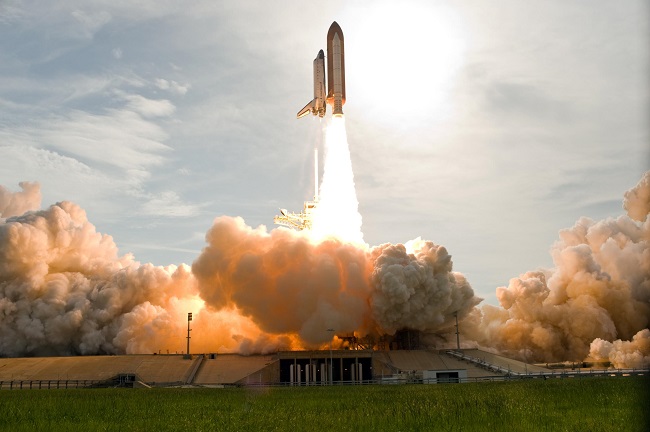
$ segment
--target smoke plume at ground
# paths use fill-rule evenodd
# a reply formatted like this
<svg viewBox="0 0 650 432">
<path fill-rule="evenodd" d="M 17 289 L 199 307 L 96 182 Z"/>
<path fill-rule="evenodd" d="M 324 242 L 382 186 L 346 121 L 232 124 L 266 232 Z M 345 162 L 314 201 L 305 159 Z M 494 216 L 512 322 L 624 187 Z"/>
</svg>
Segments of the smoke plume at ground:
<svg viewBox="0 0 650 432">
<path fill-rule="evenodd" d="M 532 271 L 510 280 L 508 287 L 497 288 L 497 295 L 501 308 L 487 305 L 475 310 L 463 326 L 463 334 L 467 339 L 519 358 L 536 361 L 582 360 L 590 354 L 600 358 L 615 357 L 618 365 L 625 364 L 623 355 L 609 354 L 637 348 L 639 357 L 650 356 L 648 343 L 643 344 L 650 321 L 650 217 L 650 171 L 625 195 L 624 207 L 629 214 L 596 222 L 587 218 L 580 218 L 572 228 L 560 231 L 560 239 L 552 246 L 551 253 L 556 267 L 551 270 Z"/>
<path fill-rule="evenodd" d="M 259 352 L 276 348 L 273 337 L 258 338 L 259 330 L 252 322 L 230 308 L 216 313 L 203 310 L 203 301 L 199 298 L 194 277 L 187 265 L 160 267 L 136 262 L 131 255 L 119 256 L 117 247 L 110 236 L 98 234 L 81 208 L 71 202 L 61 202 L 44 210 L 29 212 L 0 222 L 0 355 L 10 356 L 33 355 L 61 355 L 164 351 L 179 352 L 185 348 L 183 344 L 185 312 L 200 311 L 194 322 L 198 337 L 192 340 L 197 349 L 220 349 L 235 350 L 253 347 Z M 11 201 L 14 208 L 31 207 L 33 194 L 28 194 Z M 281 340 L 282 346 L 289 346 L 286 340 Z"/>
<path fill-rule="evenodd" d="M 458 310 L 464 315 L 479 301 L 463 277 L 451 271 L 450 257 L 442 247 L 420 240 L 410 255 L 403 245 L 383 245 L 370 250 L 334 239 L 315 243 L 303 233 L 282 229 L 249 228 L 240 218 L 218 217 L 206 237 L 208 245 L 193 265 L 193 272 L 185 265 L 162 267 L 139 263 L 130 255 L 120 256 L 112 237 L 97 232 L 80 207 L 70 202 L 61 202 L 46 209 L 8 218 L 0 225 L 0 354 L 8 356 L 154 352 L 161 351 L 181 352 L 184 348 L 185 312 L 194 311 L 192 346 L 200 351 L 264 352 L 324 344 L 333 336 L 326 330 L 374 335 L 392 333 L 403 325 L 434 332 L 450 320 L 450 314 Z"/>
<path fill-rule="evenodd" d="M 377 337 L 407 328 L 440 335 L 450 341 L 455 313 L 459 316 L 463 344 L 492 349 L 530 361 L 582 360 L 587 357 L 610 361 L 619 368 L 648 362 L 650 310 L 650 221 L 649 217 L 650 173 L 646 173 L 637 186 L 625 194 L 624 206 L 629 215 L 597 222 L 583 217 L 572 228 L 560 231 L 560 238 L 552 248 L 555 269 L 527 272 L 496 291 L 501 306 L 476 307 L 480 300 L 462 275 L 453 271 L 448 250 L 429 241 L 416 240 L 405 244 L 385 244 L 370 249 L 333 238 L 317 243 L 302 233 L 284 229 L 251 228 L 240 218 L 218 217 L 206 236 L 206 246 L 191 268 L 185 265 L 161 267 L 138 263 L 130 254 L 120 256 L 112 237 L 97 232 L 80 207 L 68 201 L 37 211 L 40 188 L 22 182 L 23 192 L 12 193 L 1 187 L 0 254 L 0 355 L 65 355 L 102 353 L 179 352 L 185 349 L 186 312 L 194 311 L 192 351 L 258 353 L 289 349 L 325 346 L 332 336 L 328 329 Z"/>
<path fill-rule="evenodd" d="M 206 237 L 208 245 L 193 265 L 193 272 L 197 279 L 201 296 L 211 308 L 235 307 L 252 320 L 265 332 L 297 334 L 308 345 L 317 346 L 331 339 L 330 328 L 339 333 L 353 333 L 375 336 L 389 334 L 406 327 L 429 331 L 435 331 L 448 325 L 454 312 L 465 314 L 480 301 L 462 276 L 452 272 L 450 257 L 443 248 L 430 242 L 418 241 L 413 254 L 408 254 L 403 245 L 384 245 L 368 250 L 333 238 L 316 244 L 304 233 L 278 228 L 268 233 L 264 227 L 252 229 L 239 218 L 221 217 L 216 220 Z"/>
</svg>

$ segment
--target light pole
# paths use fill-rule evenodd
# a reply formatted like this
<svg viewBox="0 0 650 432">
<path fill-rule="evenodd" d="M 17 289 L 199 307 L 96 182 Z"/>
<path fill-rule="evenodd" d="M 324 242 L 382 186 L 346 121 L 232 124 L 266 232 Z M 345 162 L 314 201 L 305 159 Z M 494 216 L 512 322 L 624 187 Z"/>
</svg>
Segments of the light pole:
<svg viewBox="0 0 650 432">
<path fill-rule="evenodd" d="M 457 350 L 460 351 L 459 331 L 458 317 L 458 313 L 457 310 L 454 314 L 456 323 L 455 328 L 456 326 L 456 332 L 457 346 Z"/>
<path fill-rule="evenodd" d="M 187 351 L 186 351 L 188 358 L 190 355 L 190 338 L 191 340 L 190 334 L 191 330 L 190 325 L 191 320 L 192 322 L 192 313 L 188 313 L 188 318 L 187 337 Z"/>
<path fill-rule="evenodd" d="M 331 335 L 329 346 L 330 344 L 330 362 L 329 373 L 330 383 L 333 384 L 333 365 L 332 344 L 332 338 L 333 340 L 335 330 L 331 328 L 326 329 L 328 332 L 332 332 L 332 337 Z"/>
</svg>

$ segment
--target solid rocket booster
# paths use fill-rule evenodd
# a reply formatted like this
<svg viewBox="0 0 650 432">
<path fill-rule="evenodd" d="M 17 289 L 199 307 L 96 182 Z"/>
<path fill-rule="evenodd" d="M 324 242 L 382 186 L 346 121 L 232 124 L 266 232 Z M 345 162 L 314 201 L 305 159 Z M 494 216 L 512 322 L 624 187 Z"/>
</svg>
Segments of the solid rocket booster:
<svg viewBox="0 0 650 432">
<path fill-rule="evenodd" d="M 332 106 L 333 115 L 339 116 L 343 116 L 342 107 L 345 102 L 345 77 L 344 54 L 344 42 L 342 30 L 336 22 L 333 22 L 329 29 L 327 36 L 327 94 L 325 91 L 325 60 L 323 50 L 320 50 L 313 63 L 314 95 L 314 99 L 298 112 L 297 118 L 301 118 L 309 113 L 323 117 L 326 111 L 326 103 Z"/>
<path fill-rule="evenodd" d="M 303 109 L 298 112 L 297 118 L 300 118 L 306 115 L 310 112 L 314 115 L 321 117 L 325 115 L 326 108 L 325 101 L 326 97 L 325 90 L 325 78 L 324 55 L 323 50 L 320 50 L 313 62 L 314 95 L 314 99 L 306 105 Z"/>
<path fill-rule="evenodd" d="M 332 106 L 333 111 L 333 115 L 343 115 L 342 107 L 345 102 L 345 77 L 344 54 L 344 42 L 343 33 L 339 25 L 334 21 L 329 29 L 327 36 L 327 46 L 328 86 L 327 103 Z"/>
</svg>

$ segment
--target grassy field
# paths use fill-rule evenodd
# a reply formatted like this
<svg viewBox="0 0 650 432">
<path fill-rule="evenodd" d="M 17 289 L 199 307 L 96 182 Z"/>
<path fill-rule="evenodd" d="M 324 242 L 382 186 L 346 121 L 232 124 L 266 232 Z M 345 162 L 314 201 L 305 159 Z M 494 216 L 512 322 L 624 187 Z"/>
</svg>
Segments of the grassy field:
<svg viewBox="0 0 650 432">
<path fill-rule="evenodd" d="M 614 378 L 552 379 L 511 382 L 427 385 L 405 385 L 279 388 L 185 389 L 104 389 L 0 391 L 0 430 L 23 431 L 91 431 L 95 430 L 182 431 L 356 431 L 500 431 L 650 431 L 648 412 L 650 408 L 649 378 Z"/>
</svg>

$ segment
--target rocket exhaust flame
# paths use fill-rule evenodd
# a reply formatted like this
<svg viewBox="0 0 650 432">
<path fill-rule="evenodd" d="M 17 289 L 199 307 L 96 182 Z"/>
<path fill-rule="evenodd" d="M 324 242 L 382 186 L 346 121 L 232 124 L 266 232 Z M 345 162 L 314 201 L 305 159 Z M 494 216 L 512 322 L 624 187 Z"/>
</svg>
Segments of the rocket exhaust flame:
<svg viewBox="0 0 650 432">
<path fill-rule="evenodd" d="M 318 207 L 314 211 L 312 227 L 310 234 L 312 239 L 319 241 L 331 236 L 360 246 L 364 245 L 363 234 L 361 230 L 362 218 L 358 210 L 358 203 L 355 188 L 349 149 L 345 127 L 345 120 L 343 116 L 333 116 L 326 130 L 324 171 L 323 178 L 320 188 Z"/>
</svg>

